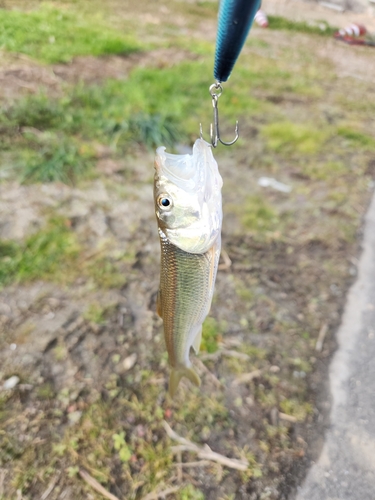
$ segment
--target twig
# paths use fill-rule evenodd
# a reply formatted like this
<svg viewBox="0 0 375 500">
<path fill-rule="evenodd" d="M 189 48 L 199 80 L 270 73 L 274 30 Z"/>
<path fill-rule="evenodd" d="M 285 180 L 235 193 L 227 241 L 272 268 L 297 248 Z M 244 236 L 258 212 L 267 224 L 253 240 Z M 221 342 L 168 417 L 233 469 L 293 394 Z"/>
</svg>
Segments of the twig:
<svg viewBox="0 0 375 500">
<path fill-rule="evenodd" d="M 220 381 L 204 364 L 200 358 L 196 357 L 194 360 L 194 363 L 197 368 L 198 373 L 200 376 L 203 372 L 204 373 L 208 376 L 212 383 L 218 388 L 222 388 L 224 386 L 223 385 Z"/>
<path fill-rule="evenodd" d="M 109 492 L 97 481 L 85 471 L 83 470 L 79 470 L 79 474 L 85 482 L 89 485 L 99 493 L 110 500 L 120 500 L 119 498 Z"/>
<path fill-rule="evenodd" d="M 223 249 L 221 251 L 221 256 L 223 260 L 223 264 L 219 264 L 218 269 L 221 270 L 226 270 L 230 268 L 232 264 L 232 262 L 227 252 Z"/>
<path fill-rule="evenodd" d="M 210 461 L 206 460 L 199 460 L 201 461 L 185 462 L 186 463 L 180 462 L 182 463 L 172 464 L 176 467 L 191 468 L 206 466 L 212 465 L 212 463 Z"/>
<path fill-rule="evenodd" d="M 27 133 L 31 133 L 40 138 L 43 138 L 45 135 L 46 134 L 42 131 L 34 127 L 22 127 L 20 131 L 21 131 L 22 134 Z"/>
<path fill-rule="evenodd" d="M 212 451 L 208 445 L 201 447 L 184 438 L 180 436 L 174 431 L 171 428 L 166 421 L 161 422 L 168 436 L 172 439 L 176 441 L 181 445 L 172 447 L 172 452 L 184 451 L 188 451 L 192 452 L 197 453 L 198 457 L 202 459 L 216 462 L 233 469 L 245 471 L 248 468 L 249 464 L 247 460 L 243 460 L 233 459 L 226 457 L 218 453 Z"/>
<path fill-rule="evenodd" d="M 166 496 L 176 492 L 181 488 L 180 484 L 179 486 L 175 486 L 171 487 L 159 492 L 151 492 L 141 499 L 143 500 L 156 500 L 160 498 L 166 497 Z"/>
<path fill-rule="evenodd" d="M 46 500 L 55 487 L 60 477 L 60 473 L 58 473 L 51 482 L 48 487 L 46 491 L 42 495 L 40 500 Z"/>
<path fill-rule="evenodd" d="M 7 472 L 7 470 L 5 469 L 0 469 L 0 497 L 2 497 L 4 493 L 4 482 Z"/>
<path fill-rule="evenodd" d="M 263 372 L 259 369 L 256 370 L 252 371 L 253 372 L 243 374 L 238 377 L 232 382 L 232 386 L 236 386 L 240 384 L 249 382 L 256 378 L 259 378 Z"/>
<path fill-rule="evenodd" d="M 201 360 L 217 360 L 219 357 L 224 356 L 232 357 L 246 361 L 250 359 L 250 358 L 251 357 L 244 353 L 239 352 L 234 350 L 226 349 L 221 349 L 213 353 L 202 355 L 200 357 Z"/>
<path fill-rule="evenodd" d="M 182 465 L 182 455 L 180 450 L 176 455 L 177 455 L 177 480 L 180 485 L 182 482 L 183 473 L 181 463 Z"/>
<path fill-rule="evenodd" d="M 279 413 L 278 415 L 280 419 L 293 423 L 295 423 L 297 422 L 297 418 L 293 416 L 280 412 Z"/>
<path fill-rule="evenodd" d="M 319 332 L 318 338 L 316 343 L 315 348 L 316 351 L 321 352 L 323 347 L 324 342 L 328 329 L 328 327 L 327 323 L 324 323 L 321 328 Z"/>
</svg>

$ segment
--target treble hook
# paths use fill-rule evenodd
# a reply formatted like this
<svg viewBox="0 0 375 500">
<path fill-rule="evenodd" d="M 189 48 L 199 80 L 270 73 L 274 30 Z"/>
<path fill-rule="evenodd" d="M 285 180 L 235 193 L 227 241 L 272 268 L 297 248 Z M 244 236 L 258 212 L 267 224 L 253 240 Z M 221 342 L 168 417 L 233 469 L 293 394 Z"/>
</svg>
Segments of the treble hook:
<svg viewBox="0 0 375 500">
<path fill-rule="evenodd" d="M 239 132 L 238 121 L 236 121 L 236 126 L 235 131 L 236 137 L 230 142 L 225 142 L 220 138 L 219 127 L 218 104 L 218 99 L 221 95 L 223 90 L 221 85 L 218 81 L 210 86 L 209 91 L 212 98 L 212 104 L 214 112 L 214 124 L 211 123 L 210 128 L 210 132 L 211 142 L 212 146 L 216 148 L 218 143 L 219 142 L 226 146 L 230 146 L 234 144 L 238 140 L 239 136 Z M 200 137 L 203 139 L 202 125 L 200 123 Z"/>
</svg>

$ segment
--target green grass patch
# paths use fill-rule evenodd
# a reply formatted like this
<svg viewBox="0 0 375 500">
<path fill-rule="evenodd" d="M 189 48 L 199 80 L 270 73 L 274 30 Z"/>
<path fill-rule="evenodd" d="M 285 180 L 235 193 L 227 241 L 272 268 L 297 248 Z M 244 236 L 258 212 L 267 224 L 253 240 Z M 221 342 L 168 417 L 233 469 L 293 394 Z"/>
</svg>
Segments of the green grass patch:
<svg viewBox="0 0 375 500">
<path fill-rule="evenodd" d="M 301 402 L 296 399 L 286 399 L 280 402 L 280 407 L 281 411 L 296 418 L 300 422 L 304 421 L 309 414 L 312 414 L 313 409 L 310 403 L 306 402 Z"/>
<path fill-rule="evenodd" d="M 204 494 L 199 490 L 192 485 L 190 484 L 189 484 L 182 488 L 178 494 L 178 500 L 204 500 L 205 498 Z"/>
<path fill-rule="evenodd" d="M 310 34 L 315 34 L 325 36 L 332 36 L 337 30 L 337 28 L 332 27 L 325 21 L 321 20 L 308 22 L 302 21 L 294 21 L 280 16 L 268 15 L 269 25 L 269 29 L 281 30 L 285 30 L 295 32 L 300 32 Z"/>
<path fill-rule="evenodd" d="M 256 195 L 251 195 L 246 198 L 244 203 L 241 207 L 241 220 L 246 229 L 259 234 L 263 232 L 272 230 L 279 224 L 279 217 L 277 211 L 270 205 L 267 202 L 262 196 Z"/>
<path fill-rule="evenodd" d="M 374 138 L 355 129 L 350 127 L 342 126 L 337 128 L 337 132 L 339 136 L 344 138 L 354 146 L 356 146 L 367 149 L 375 149 L 375 140 Z"/>
<path fill-rule="evenodd" d="M 318 180 L 327 181 L 333 178 L 347 174 L 350 172 L 349 166 L 341 161 L 336 161 L 324 162 L 314 161 L 301 166 L 301 170 L 303 174 L 307 176 L 313 180 Z"/>
<path fill-rule="evenodd" d="M 46 63 L 70 62 L 75 56 L 91 55 L 98 56 L 106 54 L 126 54 L 138 50 L 141 46 L 131 36 L 115 31 L 97 15 L 89 16 L 85 12 L 84 16 L 78 9 L 58 9 L 50 3 L 43 3 L 39 9 L 27 12 L 22 12 L 18 10 L 0 10 L 0 23 L 2 28 L 0 34 L 0 46 L 11 52 L 22 53 Z"/>
<path fill-rule="evenodd" d="M 27 239 L 25 243 L 5 242 L 0 242 L 0 287 L 12 282 L 20 282 L 38 279 L 57 279 L 66 280 L 66 273 L 68 272 L 69 266 L 77 257 L 79 248 L 75 236 L 64 219 L 55 219 L 49 222 L 47 227 Z"/>
<path fill-rule="evenodd" d="M 292 122 L 280 122 L 272 123 L 263 127 L 262 132 L 266 138 L 268 146 L 272 151 L 290 154 L 298 153 L 304 155 L 310 155 L 318 153 L 322 148 L 329 136 L 328 133 L 318 128 L 313 128 L 307 125 L 291 123 Z"/>
<path fill-rule="evenodd" d="M 203 324 L 202 335 L 201 350 L 210 353 L 216 352 L 218 349 L 218 344 L 222 337 L 222 329 L 218 322 L 212 317 L 207 317 Z"/>
<path fill-rule="evenodd" d="M 19 166 L 22 182 L 45 182 L 59 181 L 68 184 L 74 184 L 78 178 L 80 178 L 87 174 L 92 166 L 95 155 L 89 145 L 81 144 L 75 139 L 66 137 L 64 134 L 56 134 L 48 132 L 38 135 L 30 134 L 28 141 L 29 149 L 22 150 Z"/>
</svg>

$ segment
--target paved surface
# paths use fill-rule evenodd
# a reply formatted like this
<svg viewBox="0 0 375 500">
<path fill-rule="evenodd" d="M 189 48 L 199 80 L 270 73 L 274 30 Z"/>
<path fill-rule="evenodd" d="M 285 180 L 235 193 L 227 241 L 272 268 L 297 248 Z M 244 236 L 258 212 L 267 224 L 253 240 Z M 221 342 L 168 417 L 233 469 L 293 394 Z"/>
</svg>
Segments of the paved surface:
<svg viewBox="0 0 375 500">
<path fill-rule="evenodd" d="M 312 467 L 304 483 L 297 494 L 296 500 L 375 500 L 375 195 L 367 215 L 363 245 L 363 251 L 359 264 L 357 280 L 350 290 L 341 325 L 337 335 L 339 347 L 333 359 L 330 369 L 330 387 L 332 396 L 331 423 L 325 438 L 325 442 L 320 458 Z"/>
</svg>

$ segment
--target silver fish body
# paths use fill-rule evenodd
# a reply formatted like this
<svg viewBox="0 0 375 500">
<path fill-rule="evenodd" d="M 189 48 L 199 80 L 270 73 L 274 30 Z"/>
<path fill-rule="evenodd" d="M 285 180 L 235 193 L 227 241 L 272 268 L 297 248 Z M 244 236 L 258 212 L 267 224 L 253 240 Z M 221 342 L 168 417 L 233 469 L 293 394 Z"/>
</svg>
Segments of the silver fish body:
<svg viewBox="0 0 375 500">
<path fill-rule="evenodd" d="M 214 288 L 220 252 L 222 215 L 221 196 L 222 180 L 210 146 L 203 139 L 198 139 L 193 148 L 193 155 L 172 155 L 165 153 L 165 148 L 158 148 L 155 161 L 154 199 L 161 246 L 161 260 L 160 283 L 157 309 L 164 322 L 164 333 L 171 369 L 169 391 L 173 397 L 181 378 L 185 376 L 196 385 L 200 385 L 200 378 L 193 369 L 189 357 L 190 347 L 198 353 L 201 339 L 202 324 L 210 309 Z"/>
</svg>

